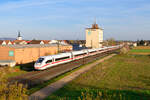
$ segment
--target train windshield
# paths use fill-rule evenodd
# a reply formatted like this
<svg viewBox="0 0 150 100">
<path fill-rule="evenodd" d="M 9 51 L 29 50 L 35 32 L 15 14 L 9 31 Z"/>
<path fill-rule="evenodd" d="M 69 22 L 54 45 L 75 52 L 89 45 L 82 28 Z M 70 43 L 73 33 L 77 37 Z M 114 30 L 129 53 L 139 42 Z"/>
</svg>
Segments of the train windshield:
<svg viewBox="0 0 150 100">
<path fill-rule="evenodd" d="M 43 63 L 41 62 L 45 59 L 43 58 L 39 58 L 37 61 L 37 63 Z"/>
</svg>

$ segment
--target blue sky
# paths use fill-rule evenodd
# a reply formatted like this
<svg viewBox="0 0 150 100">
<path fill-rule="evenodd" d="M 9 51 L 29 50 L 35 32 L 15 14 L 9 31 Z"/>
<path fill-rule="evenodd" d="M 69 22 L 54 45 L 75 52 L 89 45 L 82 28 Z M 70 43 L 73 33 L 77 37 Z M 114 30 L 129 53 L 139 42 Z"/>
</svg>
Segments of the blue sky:
<svg viewBox="0 0 150 100">
<path fill-rule="evenodd" d="M 100 27 L 104 28 L 104 38 L 106 39 L 114 37 L 117 40 L 130 40 L 145 39 L 150 40 L 150 0 L 0 0 L 0 37 L 17 37 L 17 31 L 20 30 L 22 35 L 24 39 L 34 39 L 32 38 L 41 39 L 85 39 L 85 28 L 90 27 L 96 16 L 97 22 Z"/>
</svg>

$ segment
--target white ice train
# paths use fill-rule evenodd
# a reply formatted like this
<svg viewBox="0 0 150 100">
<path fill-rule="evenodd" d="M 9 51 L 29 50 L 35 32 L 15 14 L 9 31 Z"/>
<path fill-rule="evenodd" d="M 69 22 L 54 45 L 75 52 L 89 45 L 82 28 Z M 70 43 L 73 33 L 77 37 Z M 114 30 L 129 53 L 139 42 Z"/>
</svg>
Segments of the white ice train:
<svg viewBox="0 0 150 100">
<path fill-rule="evenodd" d="M 108 51 L 119 48 L 123 45 L 116 45 L 118 46 L 113 46 L 100 48 L 96 49 L 87 49 L 79 51 L 74 51 L 66 53 L 61 53 L 56 55 L 44 56 L 40 57 L 36 62 L 34 65 L 34 68 L 37 70 L 43 70 L 57 65 L 73 61 L 74 60 L 81 59 L 81 58 L 97 54 Z"/>
</svg>

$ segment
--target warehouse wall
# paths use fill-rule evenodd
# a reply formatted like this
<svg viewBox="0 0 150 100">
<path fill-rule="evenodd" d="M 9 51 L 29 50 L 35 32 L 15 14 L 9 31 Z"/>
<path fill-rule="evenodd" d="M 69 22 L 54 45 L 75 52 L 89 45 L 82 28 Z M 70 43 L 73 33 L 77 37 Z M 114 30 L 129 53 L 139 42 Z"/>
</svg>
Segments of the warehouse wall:
<svg viewBox="0 0 150 100">
<path fill-rule="evenodd" d="M 27 48 L 15 49 L 15 60 L 17 63 L 18 64 L 23 64 L 35 61 L 41 56 L 45 56 L 50 55 L 57 54 L 58 50 L 58 49 L 57 47 L 45 47 L 43 48 Z M 62 51 L 67 51 L 72 50 L 72 46 L 68 45 L 69 46 L 62 46 L 58 47 L 61 48 L 59 50 Z"/>
<path fill-rule="evenodd" d="M 10 48 L 2 46 L 0 46 L 0 60 L 14 60 L 15 57 L 15 53 L 14 51 L 16 50 L 14 48 Z M 14 52 L 14 53 L 13 55 L 10 55 L 9 52 Z"/>
</svg>

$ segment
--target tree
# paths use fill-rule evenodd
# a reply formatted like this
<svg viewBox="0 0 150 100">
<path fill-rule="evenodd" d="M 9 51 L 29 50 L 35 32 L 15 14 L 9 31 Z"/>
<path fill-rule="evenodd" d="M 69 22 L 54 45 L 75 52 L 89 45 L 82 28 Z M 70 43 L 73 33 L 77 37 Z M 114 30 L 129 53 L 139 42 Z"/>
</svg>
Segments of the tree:
<svg viewBox="0 0 150 100">
<path fill-rule="evenodd" d="M 116 45 L 116 42 L 114 38 L 108 38 L 110 39 L 106 39 L 108 40 L 106 41 L 108 46 L 111 46 Z"/>
<path fill-rule="evenodd" d="M 142 39 L 139 43 L 139 45 L 143 46 L 145 43 Z"/>
</svg>

